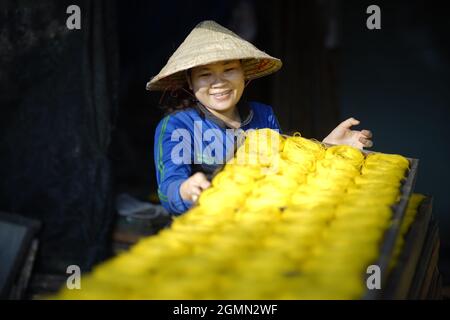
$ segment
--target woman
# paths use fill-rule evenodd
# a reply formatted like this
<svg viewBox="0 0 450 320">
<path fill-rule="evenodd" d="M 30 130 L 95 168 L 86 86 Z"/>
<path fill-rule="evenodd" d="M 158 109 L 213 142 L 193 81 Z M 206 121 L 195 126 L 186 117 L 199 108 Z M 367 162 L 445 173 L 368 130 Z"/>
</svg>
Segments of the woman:
<svg viewBox="0 0 450 320">
<path fill-rule="evenodd" d="M 262 103 L 250 102 L 241 99 L 246 85 L 250 80 L 270 74 L 280 69 L 282 65 L 281 61 L 261 51 L 229 30 L 212 21 L 204 21 L 196 26 L 172 56 L 159 74 L 151 79 L 147 86 L 147 90 L 157 90 L 170 91 L 175 103 L 170 108 L 172 112 L 161 121 L 156 129 L 154 154 L 157 171 L 158 192 L 162 205 L 171 213 L 175 215 L 183 213 L 189 209 L 203 191 L 211 185 L 208 176 L 219 166 L 231 157 L 238 143 L 234 132 L 265 128 L 280 130 L 277 119 L 271 107 Z M 351 126 L 359 124 L 353 117 L 341 123 L 323 141 L 327 143 L 351 145 L 360 148 L 372 146 L 372 133 L 367 130 L 358 131 L 350 130 Z"/>
</svg>

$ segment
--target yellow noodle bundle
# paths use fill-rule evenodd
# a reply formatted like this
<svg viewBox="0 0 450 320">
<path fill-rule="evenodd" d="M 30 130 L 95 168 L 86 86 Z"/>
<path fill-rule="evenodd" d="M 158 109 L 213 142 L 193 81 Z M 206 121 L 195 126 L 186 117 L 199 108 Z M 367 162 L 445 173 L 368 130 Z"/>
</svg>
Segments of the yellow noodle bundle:
<svg viewBox="0 0 450 320">
<path fill-rule="evenodd" d="M 295 136 L 285 139 L 284 144 L 282 155 L 285 158 L 295 163 L 308 165 L 313 168 L 313 163 L 318 159 L 322 159 L 325 153 L 325 149 L 322 144 L 317 142 L 294 135 Z"/>
</svg>

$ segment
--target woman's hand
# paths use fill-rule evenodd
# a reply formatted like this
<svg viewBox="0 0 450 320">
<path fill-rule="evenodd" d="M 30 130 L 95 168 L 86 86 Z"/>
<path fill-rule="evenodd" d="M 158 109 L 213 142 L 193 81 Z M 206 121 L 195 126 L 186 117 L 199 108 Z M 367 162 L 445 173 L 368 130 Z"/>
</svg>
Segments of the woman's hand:
<svg viewBox="0 0 450 320">
<path fill-rule="evenodd" d="M 373 142 L 371 141 L 372 135 L 371 131 L 367 130 L 363 130 L 359 131 L 350 129 L 351 127 L 360 123 L 361 122 L 353 118 L 349 118 L 338 125 L 323 141 L 325 143 L 340 145 L 349 145 L 361 149 L 365 147 L 369 148 L 373 146 Z"/>
<path fill-rule="evenodd" d="M 200 172 L 198 172 L 193 175 L 184 181 L 180 186 L 180 194 L 182 199 L 189 201 L 196 202 L 202 191 L 210 187 L 210 183 L 205 175 Z"/>
</svg>

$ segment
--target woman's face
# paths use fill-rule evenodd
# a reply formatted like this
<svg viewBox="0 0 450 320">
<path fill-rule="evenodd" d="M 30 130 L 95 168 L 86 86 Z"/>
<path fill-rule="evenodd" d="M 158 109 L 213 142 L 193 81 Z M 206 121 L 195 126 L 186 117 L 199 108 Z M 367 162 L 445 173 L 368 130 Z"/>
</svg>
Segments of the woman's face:
<svg viewBox="0 0 450 320">
<path fill-rule="evenodd" d="M 244 73 L 241 64 L 239 60 L 230 60 L 196 67 L 191 70 L 191 81 L 190 86 L 198 100 L 205 106 L 218 112 L 223 112 L 228 111 L 236 106 L 242 95 L 244 88 Z"/>
</svg>

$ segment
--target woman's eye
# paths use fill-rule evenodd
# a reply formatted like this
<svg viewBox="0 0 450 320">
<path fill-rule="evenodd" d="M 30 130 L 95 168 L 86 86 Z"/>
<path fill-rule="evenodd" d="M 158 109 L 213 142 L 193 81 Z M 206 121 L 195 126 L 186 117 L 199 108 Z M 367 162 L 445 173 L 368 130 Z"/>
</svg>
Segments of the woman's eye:
<svg viewBox="0 0 450 320">
<path fill-rule="evenodd" d="M 225 72 L 231 71 L 236 69 L 234 68 L 228 68 L 224 70 L 226 71 Z"/>
<path fill-rule="evenodd" d="M 210 73 L 203 73 L 205 74 L 200 74 L 200 77 L 205 77 L 210 75 Z"/>
</svg>

